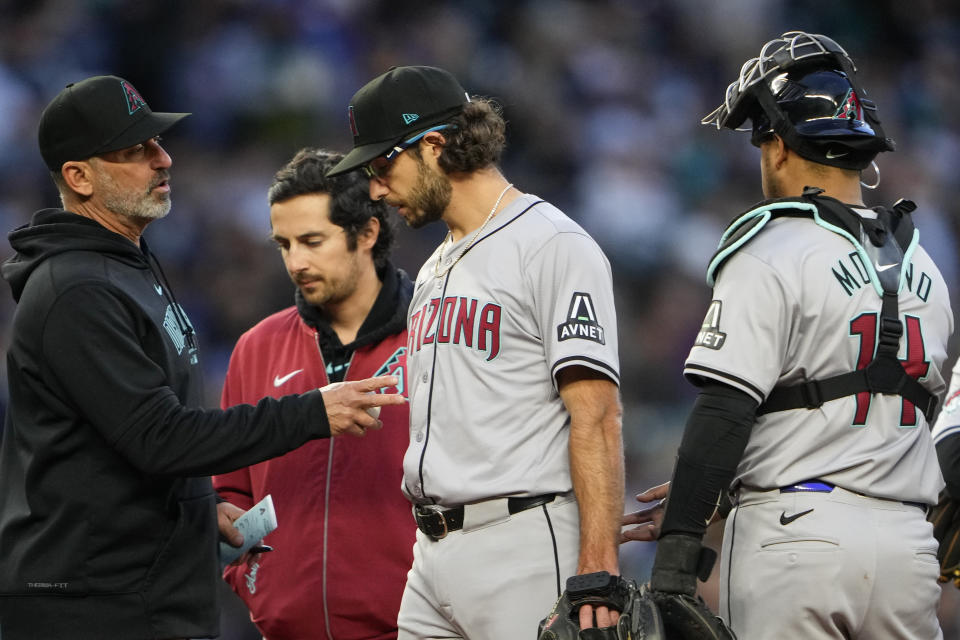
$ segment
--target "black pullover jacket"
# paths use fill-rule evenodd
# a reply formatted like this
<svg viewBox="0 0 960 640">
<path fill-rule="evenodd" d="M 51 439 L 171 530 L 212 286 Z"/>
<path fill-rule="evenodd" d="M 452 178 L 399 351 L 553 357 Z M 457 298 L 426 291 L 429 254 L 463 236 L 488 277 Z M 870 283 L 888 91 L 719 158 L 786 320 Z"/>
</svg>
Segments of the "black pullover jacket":
<svg viewBox="0 0 960 640">
<path fill-rule="evenodd" d="M 37 211 L 30 222 L 8 236 L 16 254 L 2 265 L 2 272 L 17 302 L 7 359 L 10 399 L 0 446 L 0 636 L 4 640 L 122 638 L 126 640 L 211 637 L 220 633 L 217 585 L 220 580 L 215 496 L 208 475 L 228 472 L 284 453 L 313 438 L 330 436 L 321 394 L 315 392 L 221 410 L 202 410 L 199 351 L 188 318 L 176 301 L 145 244 L 140 247 L 89 219 L 59 209 Z"/>
</svg>

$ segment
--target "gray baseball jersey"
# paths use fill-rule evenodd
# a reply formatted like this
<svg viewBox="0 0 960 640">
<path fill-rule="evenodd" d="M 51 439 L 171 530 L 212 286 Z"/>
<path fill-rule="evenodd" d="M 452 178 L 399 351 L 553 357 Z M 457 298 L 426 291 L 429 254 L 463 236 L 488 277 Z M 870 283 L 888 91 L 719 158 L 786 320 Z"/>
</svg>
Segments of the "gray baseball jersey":
<svg viewBox="0 0 960 640">
<path fill-rule="evenodd" d="M 874 357 L 881 300 L 870 283 L 868 272 L 848 239 L 824 230 L 808 218 L 782 218 L 773 220 L 758 236 L 732 256 L 720 272 L 703 326 L 684 366 L 685 375 L 717 380 L 740 389 L 762 402 L 774 387 L 827 378 L 863 367 Z M 942 483 L 935 452 L 923 414 L 899 396 L 863 393 L 827 402 L 817 409 L 795 409 L 761 415 L 753 428 L 735 479 L 745 486 L 761 489 L 773 489 L 816 478 L 874 497 L 935 504 Z M 909 258 L 904 285 L 899 296 L 899 314 L 904 327 L 899 356 L 907 371 L 935 395 L 945 387 L 940 371 L 953 325 L 946 282 L 926 252 L 919 246 Z M 860 215 L 876 215 L 864 209 Z"/>
<path fill-rule="evenodd" d="M 555 376 L 560 369 L 574 364 L 596 369 L 619 384 L 617 332 L 610 265 L 598 246 L 582 228 L 550 204 L 526 193 L 513 201 L 498 214 L 447 275 L 436 277 L 439 248 L 420 269 L 411 303 L 407 359 L 410 407 L 410 444 L 404 459 L 403 491 L 414 502 L 453 506 L 501 496 L 530 496 L 572 489 L 568 456 L 569 416 L 557 391 Z M 471 234 L 444 249 L 442 271 L 471 240 Z"/>
</svg>

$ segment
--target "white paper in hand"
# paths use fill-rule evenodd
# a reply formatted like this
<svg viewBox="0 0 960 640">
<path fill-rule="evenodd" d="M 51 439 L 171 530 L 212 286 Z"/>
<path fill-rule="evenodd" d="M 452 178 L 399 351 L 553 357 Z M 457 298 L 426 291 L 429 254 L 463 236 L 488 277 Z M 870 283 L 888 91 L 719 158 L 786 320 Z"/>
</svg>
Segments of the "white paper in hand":
<svg viewBox="0 0 960 640">
<path fill-rule="evenodd" d="M 268 534 L 277 528 L 277 520 L 271 495 L 268 495 L 232 523 L 244 535 L 244 541 L 241 547 L 234 547 L 221 539 L 220 544 L 220 556 L 221 566 L 224 567 L 238 558 L 244 553 L 259 542 Z"/>
</svg>

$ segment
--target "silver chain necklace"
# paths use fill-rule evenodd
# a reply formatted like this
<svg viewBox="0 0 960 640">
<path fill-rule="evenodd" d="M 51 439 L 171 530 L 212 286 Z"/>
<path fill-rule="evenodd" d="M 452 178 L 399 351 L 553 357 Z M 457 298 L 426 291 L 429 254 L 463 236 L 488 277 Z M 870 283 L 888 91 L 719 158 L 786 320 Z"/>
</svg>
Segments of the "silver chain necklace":
<svg viewBox="0 0 960 640">
<path fill-rule="evenodd" d="M 452 260 L 449 265 L 441 271 L 440 266 L 442 263 L 444 247 L 449 241 L 452 246 L 452 233 L 450 230 L 442 243 L 441 242 L 438 258 L 434 266 L 434 276 L 437 278 L 442 278 L 456 265 L 470 247 L 474 244 L 485 227 L 494 216 L 502 200 L 505 195 L 514 184 L 510 183 L 501 192 L 488 215 L 482 224 L 473 235 L 470 240 L 460 251 L 456 258 Z"/>
</svg>

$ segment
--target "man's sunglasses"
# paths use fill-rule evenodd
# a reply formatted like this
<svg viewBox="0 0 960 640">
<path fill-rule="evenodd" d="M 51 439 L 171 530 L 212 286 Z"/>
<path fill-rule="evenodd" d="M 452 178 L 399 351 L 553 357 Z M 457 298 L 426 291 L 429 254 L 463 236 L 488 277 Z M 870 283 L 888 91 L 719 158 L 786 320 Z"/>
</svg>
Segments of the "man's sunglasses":
<svg viewBox="0 0 960 640">
<path fill-rule="evenodd" d="M 414 136 L 392 147 L 386 154 L 376 157 L 368 163 L 362 166 L 365 176 L 371 179 L 375 178 L 382 179 L 388 171 L 390 164 L 395 160 L 398 155 L 416 143 L 428 133 L 454 127 L 456 125 L 448 124 L 442 124 L 425 130 Z"/>
</svg>

